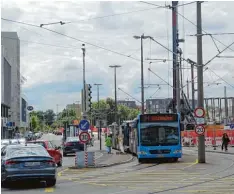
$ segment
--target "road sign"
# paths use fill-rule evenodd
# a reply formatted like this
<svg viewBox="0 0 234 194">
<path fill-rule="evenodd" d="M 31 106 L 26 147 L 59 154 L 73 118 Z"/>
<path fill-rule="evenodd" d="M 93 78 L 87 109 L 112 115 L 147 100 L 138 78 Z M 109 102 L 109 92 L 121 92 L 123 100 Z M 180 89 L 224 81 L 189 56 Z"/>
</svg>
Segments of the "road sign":
<svg viewBox="0 0 234 194">
<path fill-rule="evenodd" d="M 87 143 L 90 139 L 90 134 L 87 132 L 81 132 L 79 135 L 79 140 L 83 143 Z"/>
<path fill-rule="evenodd" d="M 205 132 L 205 128 L 201 125 L 197 125 L 195 128 L 195 132 L 199 135 L 203 135 Z"/>
<path fill-rule="evenodd" d="M 32 111 L 34 109 L 33 106 L 28 106 L 27 109 L 28 111 Z"/>
<path fill-rule="evenodd" d="M 230 128 L 233 129 L 234 129 L 234 124 L 230 124 Z"/>
<path fill-rule="evenodd" d="M 196 123 L 198 125 L 204 125 L 205 123 L 205 118 L 203 118 L 195 117 Z"/>
<path fill-rule="evenodd" d="M 84 131 L 88 130 L 90 127 L 89 121 L 87 120 L 81 120 L 79 124 L 79 128 Z"/>
<path fill-rule="evenodd" d="M 205 110 L 203 108 L 199 107 L 195 109 L 194 113 L 196 117 L 201 118 L 205 116 Z"/>
</svg>

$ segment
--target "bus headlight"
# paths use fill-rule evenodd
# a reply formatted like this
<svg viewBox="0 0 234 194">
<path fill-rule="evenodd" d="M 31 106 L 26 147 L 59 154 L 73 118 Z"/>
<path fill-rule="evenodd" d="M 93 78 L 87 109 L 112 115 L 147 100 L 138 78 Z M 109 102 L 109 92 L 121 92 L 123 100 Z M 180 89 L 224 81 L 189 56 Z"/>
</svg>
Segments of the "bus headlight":
<svg viewBox="0 0 234 194">
<path fill-rule="evenodd" d="M 174 150 L 173 154 L 174 152 L 174 154 L 179 153 L 181 153 L 181 150 Z"/>
</svg>

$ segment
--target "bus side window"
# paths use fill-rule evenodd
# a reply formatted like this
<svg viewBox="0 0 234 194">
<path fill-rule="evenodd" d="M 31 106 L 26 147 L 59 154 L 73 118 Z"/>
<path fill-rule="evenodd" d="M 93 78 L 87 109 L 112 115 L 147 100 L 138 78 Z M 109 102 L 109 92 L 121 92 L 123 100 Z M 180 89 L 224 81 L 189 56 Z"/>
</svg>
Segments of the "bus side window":
<svg viewBox="0 0 234 194">
<path fill-rule="evenodd" d="M 140 128 L 139 124 L 139 120 L 137 118 L 136 122 L 136 126 L 137 138 L 137 145 L 138 147 L 140 145 L 139 140 L 140 142 L 139 133 L 139 128 Z"/>
</svg>

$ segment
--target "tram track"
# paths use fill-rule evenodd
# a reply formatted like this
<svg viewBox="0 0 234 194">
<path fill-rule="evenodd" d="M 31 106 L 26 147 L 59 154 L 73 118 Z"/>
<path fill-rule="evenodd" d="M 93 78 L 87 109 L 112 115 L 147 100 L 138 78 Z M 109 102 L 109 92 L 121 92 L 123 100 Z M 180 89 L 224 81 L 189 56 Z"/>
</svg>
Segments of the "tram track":
<svg viewBox="0 0 234 194">
<path fill-rule="evenodd" d="M 219 177 L 213 179 L 200 182 L 198 182 L 177 187 L 165 189 L 163 190 L 152 192 L 146 193 L 149 194 L 153 194 L 162 193 L 170 191 L 178 190 L 191 187 L 200 185 L 208 183 L 213 182 L 227 178 L 234 176 L 234 173 L 231 174 Z M 227 167 L 221 170 L 213 172 L 214 173 L 209 173 L 202 175 L 198 177 L 198 176 L 193 177 L 189 179 L 185 179 L 181 181 L 187 181 L 187 180 L 203 178 L 207 176 L 216 175 L 216 174 L 224 172 L 228 170 L 233 167 L 234 167 L 234 159 L 232 159 L 225 157 L 221 157 L 227 160 L 229 160 L 233 162 Z"/>
</svg>

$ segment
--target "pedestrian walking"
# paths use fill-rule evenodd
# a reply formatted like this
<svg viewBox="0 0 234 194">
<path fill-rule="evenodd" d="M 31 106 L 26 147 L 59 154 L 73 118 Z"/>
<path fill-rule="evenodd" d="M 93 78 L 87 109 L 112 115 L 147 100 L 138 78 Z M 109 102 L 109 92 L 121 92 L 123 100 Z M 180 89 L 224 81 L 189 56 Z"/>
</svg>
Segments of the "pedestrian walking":
<svg viewBox="0 0 234 194">
<path fill-rule="evenodd" d="M 105 144 L 107 149 L 108 154 L 112 154 L 111 153 L 112 139 L 110 135 L 109 134 L 105 140 Z"/>
<path fill-rule="evenodd" d="M 222 151 L 225 147 L 225 151 L 229 150 L 227 148 L 230 141 L 230 140 L 227 134 L 225 133 L 224 132 L 222 139 Z"/>
</svg>

